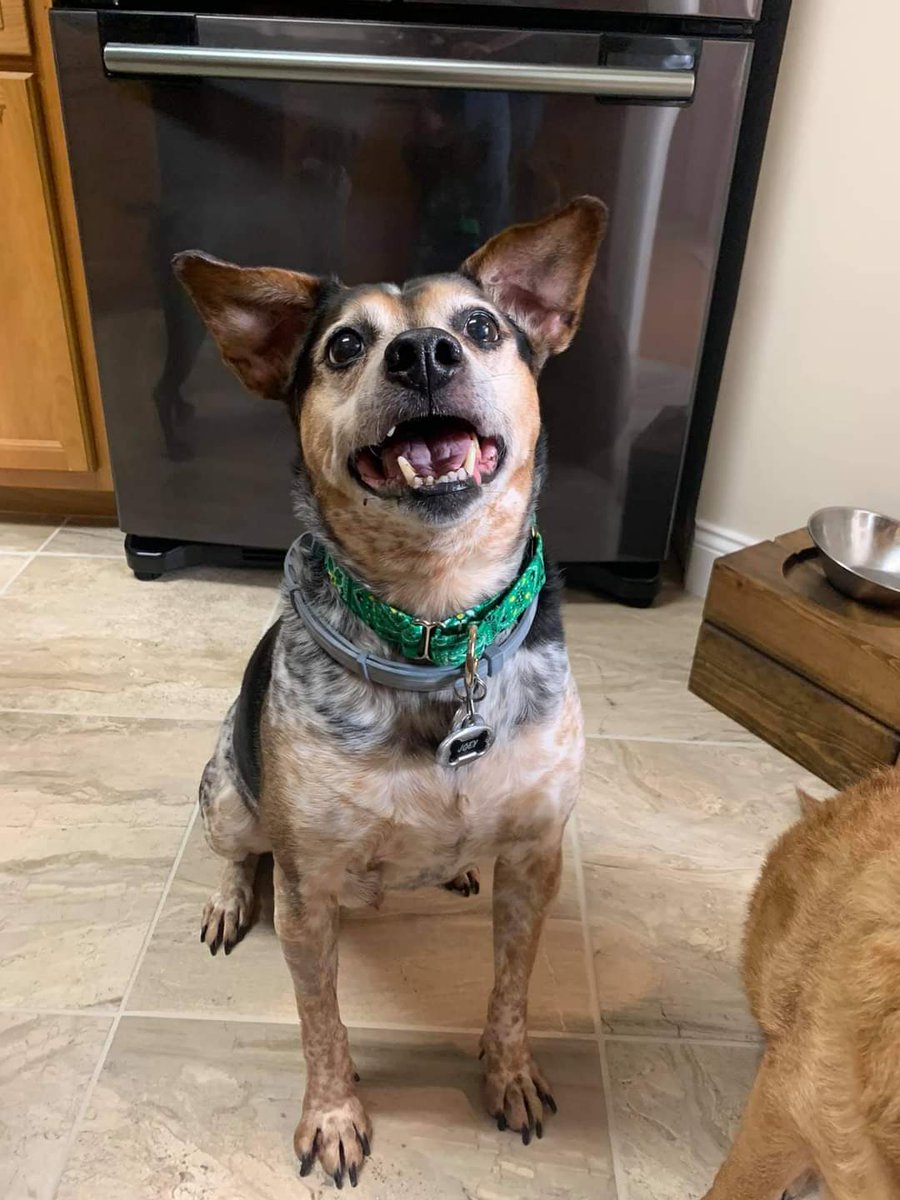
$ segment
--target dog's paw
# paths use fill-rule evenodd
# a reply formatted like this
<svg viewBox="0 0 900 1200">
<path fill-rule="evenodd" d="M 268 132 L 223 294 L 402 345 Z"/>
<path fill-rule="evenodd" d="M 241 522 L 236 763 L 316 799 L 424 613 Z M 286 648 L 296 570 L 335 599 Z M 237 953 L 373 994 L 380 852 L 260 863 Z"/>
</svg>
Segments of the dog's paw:
<svg viewBox="0 0 900 1200">
<path fill-rule="evenodd" d="M 303 1116 L 294 1133 L 294 1148 L 298 1158 L 300 1176 L 307 1176 L 317 1160 L 338 1188 L 343 1188 L 345 1177 L 353 1187 L 357 1187 L 359 1172 L 365 1159 L 370 1153 L 371 1123 L 360 1101 L 355 1095 L 351 1095 L 343 1103 L 331 1106 L 313 1104 L 305 1105 Z"/>
<path fill-rule="evenodd" d="M 201 920 L 200 942 L 208 947 L 211 954 L 215 956 L 222 945 L 226 956 L 240 942 L 250 927 L 253 907 L 253 887 L 236 887 L 226 890 L 218 889 L 205 904 Z"/>
<path fill-rule="evenodd" d="M 534 1134 L 540 1139 L 543 1135 L 543 1124 L 548 1114 L 558 1111 L 548 1083 L 526 1048 L 523 1053 L 510 1057 L 504 1055 L 498 1058 L 489 1055 L 485 1079 L 485 1098 L 488 1111 L 496 1121 L 500 1132 L 508 1129 L 520 1135 L 524 1144 L 528 1146 Z"/>
<path fill-rule="evenodd" d="M 480 874 L 478 868 L 474 866 L 465 870 L 443 885 L 446 890 L 456 892 L 466 897 L 480 894 Z"/>
</svg>

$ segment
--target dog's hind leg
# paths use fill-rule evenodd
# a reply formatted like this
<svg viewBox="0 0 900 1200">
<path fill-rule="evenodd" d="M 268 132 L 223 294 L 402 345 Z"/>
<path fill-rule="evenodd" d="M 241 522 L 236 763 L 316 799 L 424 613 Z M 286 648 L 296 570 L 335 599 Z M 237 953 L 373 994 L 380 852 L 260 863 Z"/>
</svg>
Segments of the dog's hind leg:
<svg viewBox="0 0 900 1200">
<path fill-rule="evenodd" d="M 810 1166 L 810 1153 L 786 1110 L 784 1090 L 777 1066 L 773 1065 L 771 1052 L 767 1052 L 762 1061 L 745 1107 L 740 1126 L 729 1154 L 704 1200 L 781 1200 L 787 1191 Z"/>
<path fill-rule="evenodd" d="M 207 842 L 212 850 L 226 861 L 219 887 L 212 894 L 204 907 L 201 920 L 200 941 L 215 955 L 221 945 L 227 956 L 250 928 L 253 919 L 255 877 L 260 854 L 268 849 L 255 815 L 241 795 L 228 770 L 226 762 L 218 751 L 205 769 L 200 789 L 200 810 Z"/>
</svg>

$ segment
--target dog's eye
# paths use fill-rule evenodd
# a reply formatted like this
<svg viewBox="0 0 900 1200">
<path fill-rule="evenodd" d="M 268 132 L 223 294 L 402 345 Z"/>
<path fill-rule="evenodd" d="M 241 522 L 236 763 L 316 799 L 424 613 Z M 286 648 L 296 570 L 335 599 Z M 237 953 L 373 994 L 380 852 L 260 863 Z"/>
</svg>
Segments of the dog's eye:
<svg viewBox="0 0 900 1200">
<path fill-rule="evenodd" d="M 327 355 L 331 364 L 339 367 L 347 365 L 357 358 L 363 353 L 364 347 L 363 338 L 354 330 L 347 327 L 336 332 L 329 341 L 327 349 Z"/>
<path fill-rule="evenodd" d="M 482 345 L 496 343 L 499 339 L 499 328 L 494 318 L 489 314 L 483 311 L 478 311 L 471 314 L 468 318 L 465 325 L 465 332 L 472 341 Z"/>
</svg>

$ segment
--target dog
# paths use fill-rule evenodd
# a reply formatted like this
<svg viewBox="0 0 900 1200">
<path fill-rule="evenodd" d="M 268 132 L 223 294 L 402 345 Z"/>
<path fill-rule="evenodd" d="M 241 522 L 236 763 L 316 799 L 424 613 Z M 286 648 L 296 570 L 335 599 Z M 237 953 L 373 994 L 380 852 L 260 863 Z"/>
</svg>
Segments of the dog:
<svg viewBox="0 0 900 1200">
<path fill-rule="evenodd" d="M 220 886 L 203 910 L 201 939 L 211 952 L 231 950 L 250 925 L 258 855 L 273 854 L 276 929 L 296 993 L 307 1072 L 306 1091 L 293 1142 L 303 1176 L 318 1162 L 337 1185 L 356 1184 L 372 1138 L 336 997 L 339 905 L 378 904 L 386 889 L 449 885 L 465 894 L 478 888 L 475 860 L 494 857 L 495 978 L 481 1044 L 488 1112 L 527 1144 L 556 1106 L 549 1084 L 531 1055 L 526 1025 L 528 986 L 543 921 L 560 883 L 562 834 L 579 790 L 583 756 L 582 717 L 563 641 L 558 577 L 544 563 L 533 519 L 546 459 L 536 382 L 545 361 L 568 346 L 578 327 L 608 214 L 601 200 L 583 196 L 539 221 L 510 227 L 487 241 L 453 273 L 359 287 L 277 268 L 242 268 L 191 250 L 176 256 L 174 266 L 228 365 L 253 394 L 286 402 L 300 447 L 293 501 L 304 535 L 290 552 L 280 618 L 259 643 L 202 778 L 199 803 L 208 844 L 226 861 Z"/>
<path fill-rule="evenodd" d="M 777 1200 L 803 1176 L 818 1177 L 831 1200 L 896 1200 L 900 1192 L 900 766 L 871 776 L 821 805 L 801 795 L 804 818 L 782 836 L 770 853 L 750 906 L 744 954 L 744 978 L 755 1015 L 765 1035 L 766 1048 L 732 1149 L 705 1200 Z"/>
</svg>

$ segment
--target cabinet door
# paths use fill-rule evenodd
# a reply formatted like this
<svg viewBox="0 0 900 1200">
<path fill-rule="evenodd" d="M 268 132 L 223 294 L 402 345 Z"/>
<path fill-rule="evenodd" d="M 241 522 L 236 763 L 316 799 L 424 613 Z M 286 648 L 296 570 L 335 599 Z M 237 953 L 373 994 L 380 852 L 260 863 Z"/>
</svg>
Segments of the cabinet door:
<svg viewBox="0 0 900 1200">
<path fill-rule="evenodd" d="M 0 468 L 86 470 L 92 466 L 79 377 L 71 341 L 61 264 L 55 243 L 52 202 L 48 193 L 34 77 L 26 73 L 0 72 L 0 243 Z"/>
<path fill-rule="evenodd" d="M 24 0 L 0 0 L 0 55 L 25 55 L 29 53 L 29 41 L 26 21 L 25 6 Z"/>
</svg>

